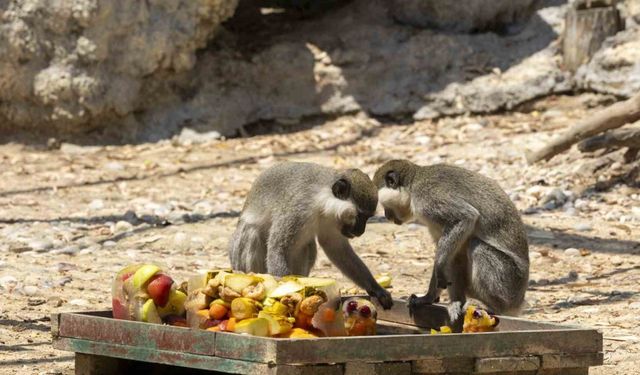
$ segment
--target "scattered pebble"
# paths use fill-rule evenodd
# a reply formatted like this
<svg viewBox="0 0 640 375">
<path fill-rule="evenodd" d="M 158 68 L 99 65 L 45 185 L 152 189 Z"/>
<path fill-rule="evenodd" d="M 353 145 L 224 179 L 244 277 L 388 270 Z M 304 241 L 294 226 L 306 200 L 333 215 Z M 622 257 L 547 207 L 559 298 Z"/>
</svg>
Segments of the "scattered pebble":
<svg viewBox="0 0 640 375">
<path fill-rule="evenodd" d="M 619 266 L 620 265 L 624 262 L 622 258 L 621 257 L 616 255 L 617 256 L 613 256 L 610 260 L 611 264 L 615 266 Z"/>
<path fill-rule="evenodd" d="M 104 208 L 104 204 L 103 200 L 99 199 L 93 199 L 89 204 L 89 209 L 94 210 L 99 210 Z"/>
<path fill-rule="evenodd" d="M 32 297 L 28 299 L 27 304 L 30 306 L 38 306 L 46 303 L 46 299 L 42 297 Z"/>
<path fill-rule="evenodd" d="M 118 244 L 114 241 L 108 240 L 103 243 L 103 246 L 109 248 L 114 247 Z"/>
<path fill-rule="evenodd" d="M 53 248 L 54 246 L 53 242 L 45 239 L 46 240 L 34 240 L 29 242 L 28 245 L 33 251 L 40 252 L 45 252 Z"/>
<path fill-rule="evenodd" d="M 568 248 L 566 249 L 565 249 L 564 253 L 566 256 L 575 257 L 580 256 L 581 254 L 579 250 L 575 248 Z"/>
<path fill-rule="evenodd" d="M 130 223 L 122 220 L 115 223 L 113 231 L 116 234 L 124 233 L 133 230 L 133 225 Z"/>
<path fill-rule="evenodd" d="M 588 223 L 579 223 L 574 226 L 575 231 L 584 232 L 592 231 L 593 227 Z"/>
<path fill-rule="evenodd" d="M 80 250 L 80 247 L 77 245 L 71 245 L 60 249 L 56 249 L 51 251 L 52 254 L 60 254 L 73 255 L 77 254 Z"/>
<path fill-rule="evenodd" d="M 70 305 L 83 306 L 89 306 L 90 304 L 90 302 L 85 299 L 74 299 L 70 301 L 69 302 Z"/>
<path fill-rule="evenodd" d="M 17 286 L 18 282 L 18 281 L 15 277 L 7 275 L 8 276 L 0 277 L 0 288 L 7 291 L 11 292 Z"/>
<path fill-rule="evenodd" d="M 105 169 L 107 169 L 113 171 L 120 171 L 124 170 L 124 166 L 121 163 L 117 162 L 110 162 L 106 164 L 105 165 Z"/>
<path fill-rule="evenodd" d="M 187 234 L 183 232 L 179 232 L 174 235 L 174 244 L 179 247 L 185 246 L 187 244 L 188 238 Z"/>
<path fill-rule="evenodd" d="M 29 296 L 33 296 L 37 294 L 39 290 L 40 289 L 36 286 L 32 285 L 27 285 L 29 286 L 24 286 L 22 289 L 24 295 Z"/>
</svg>

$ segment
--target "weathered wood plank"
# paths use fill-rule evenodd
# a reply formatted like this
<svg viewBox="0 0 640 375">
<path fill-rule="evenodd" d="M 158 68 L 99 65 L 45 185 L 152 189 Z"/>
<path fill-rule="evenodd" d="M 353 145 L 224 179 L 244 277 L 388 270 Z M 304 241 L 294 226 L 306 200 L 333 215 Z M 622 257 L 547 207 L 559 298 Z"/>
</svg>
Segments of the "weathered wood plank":
<svg viewBox="0 0 640 375">
<path fill-rule="evenodd" d="M 54 348 L 61 350 L 72 351 L 77 353 L 92 354 L 99 353 L 105 357 L 119 358 L 131 360 L 197 369 L 218 371 L 237 374 L 270 374 L 274 373 L 273 367 L 267 364 L 214 357 L 212 356 L 199 355 L 147 348 L 122 345 L 78 339 L 65 338 L 61 337 L 53 341 Z"/>
<path fill-rule="evenodd" d="M 411 375 L 412 371 L 412 367 L 410 362 L 381 362 L 377 363 L 357 362 L 349 362 L 345 364 L 344 375 Z"/>
<path fill-rule="evenodd" d="M 185 328 L 107 318 L 82 314 L 60 314 L 59 336 L 76 338 L 145 348 L 180 352 L 205 355 L 215 355 L 215 333 L 202 330 L 193 330 Z"/>
<path fill-rule="evenodd" d="M 538 355 L 567 352 L 574 353 L 582 353 L 599 352 L 602 347 L 602 335 L 595 330 L 557 330 L 542 333 L 535 331 L 477 333 L 473 334 L 425 335 L 413 335 L 362 337 L 346 337 L 317 340 L 286 340 L 276 341 L 277 357 L 274 362 L 283 364 L 296 363 L 337 363 L 353 361 L 374 361 L 382 359 L 405 361 L 425 359 L 432 357 L 449 357 L 453 355 L 463 357 L 482 357 Z"/>
<path fill-rule="evenodd" d="M 276 366 L 270 369 L 268 373 L 264 373 L 264 375 L 334 375 L 344 375 L 344 365 L 340 364 L 334 364 L 332 365 L 308 365 L 302 366 L 288 365 Z"/>
<path fill-rule="evenodd" d="M 445 357 L 441 358 L 434 358 L 412 361 L 412 372 L 415 374 L 440 374 L 444 373 L 448 374 L 453 373 L 469 373 L 473 371 L 475 366 L 475 358 L 453 357 Z"/>
<path fill-rule="evenodd" d="M 215 355 L 219 357 L 266 363 L 293 364 L 300 363 L 296 361 L 282 362 L 277 361 L 277 343 L 280 341 L 310 341 L 306 339 L 289 340 L 242 335 L 230 333 L 216 333 Z M 319 361 L 315 363 L 327 363 L 327 361 Z"/>
<path fill-rule="evenodd" d="M 475 372 L 483 374 L 486 373 L 505 372 L 533 371 L 540 368 L 540 358 L 536 356 L 520 356 L 518 357 L 504 357 L 482 358 L 477 358 L 475 362 Z"/>
<path fill-rule="evenodd" d="M 597 353 L 556 354 L 546 354 L 541 356 L 541 368 L 569 368 L 593 366 L 598 366 L 603 364 L 603 355 L 602 351 Z"/>
</svg>

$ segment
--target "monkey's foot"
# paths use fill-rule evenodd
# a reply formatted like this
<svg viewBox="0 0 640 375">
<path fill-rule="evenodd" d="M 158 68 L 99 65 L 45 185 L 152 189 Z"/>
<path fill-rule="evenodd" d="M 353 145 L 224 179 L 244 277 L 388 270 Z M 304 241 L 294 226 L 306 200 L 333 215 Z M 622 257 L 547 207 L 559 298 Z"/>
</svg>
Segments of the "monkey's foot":
<svg viewBox="0 0 640 375">
<path fill-rule="evenodd" d="M 408 304 L 409 312 L 410 316 L 413 316 L 416 309 L 426 305 L 431 305 L 440 301 L 439 295 L 432 296 L 428 294 L 422 297 L 418 297 L 413 293 L 409 298 Z"/>
<path fill-rule="evenodd" d="M 453 332 L 457 333 L 462 332 L 463 328 L 466 308 L 466 304 L 460 301 L 456 301 L 451 303 L 448 307 L 449 318 L 450 320 L 450 325 L 453 331 Z"/>
</svg>

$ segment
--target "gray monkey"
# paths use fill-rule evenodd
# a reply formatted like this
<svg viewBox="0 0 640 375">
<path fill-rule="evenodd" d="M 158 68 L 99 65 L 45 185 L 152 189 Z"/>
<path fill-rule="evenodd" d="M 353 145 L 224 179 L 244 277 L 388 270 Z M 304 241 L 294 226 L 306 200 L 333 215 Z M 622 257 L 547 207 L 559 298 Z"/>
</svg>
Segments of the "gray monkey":
<svg viewBox="0 0 640 375">
<path fill-rule="evenodd" d="M 229 244 L 229 252 L 232 268 L 247 272 L 269 273 L 278 276 L 293 274 L 307 276 L 316 261 L 316 239 L 328 257 L 342 272 L 370 295 L 377 298 L 381 305 L 388 310 L 393 304 L 390 293 L 378 284 L 367 267 L 352 249 L 348 240 L 364 233 L 367 220 L 374 215 L 377 207 L 377 190 L 368 176 L 358 169 L 337 170 L 310 163 L 286 162 L 272 167 L 262 173 L 253 184 L 247 197 L 235 231 Z"/>
<path fill-rule="evenodd" d="M 449 312 L 452 323 L 460 329 L 466 297 L 474 298 L 484 303 L 491 312 L 499 314 L 517 315 L 523 303 L 529 276 L 529 261 L 527 236 L 518 211 L 507 195 L 496 182 L 477 173 L 458 167 L 442 164 L 427 166 L 420 166 L 405 160 L 393 160 L 384 164 L 376 171 L 373 181 L 379 190 L 378 194 L 387 219 L 399 225 L 412 219 L 426 226 L 437 244 L 433 271 L 426 295 L 420 297 L 410 296 L 409 307 L 412 312 L 421 305 L 438 302 L 441 291 L 447 288 L 451 301 Z"/>
</svg>

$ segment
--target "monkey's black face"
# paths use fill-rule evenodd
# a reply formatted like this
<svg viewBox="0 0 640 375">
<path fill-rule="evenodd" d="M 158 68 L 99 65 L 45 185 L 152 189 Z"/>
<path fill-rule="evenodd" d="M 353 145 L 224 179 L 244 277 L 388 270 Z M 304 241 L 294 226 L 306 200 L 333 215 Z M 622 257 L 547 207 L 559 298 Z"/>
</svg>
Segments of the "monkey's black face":
<svg viewBox="0 0 640 375">
<path fill-rule="evenodd" d="M 357 214 L 355 221 L 353 225 L 348 225 L 346 224 L 341 227 L 341 232 L 345 237 L 350 238 L 358 237 L 362 235 L 365 231 L 367 222 L 370 217 L 373 216 L 372 214 L 362 213 L 361 212 Z"/>
</svg>

